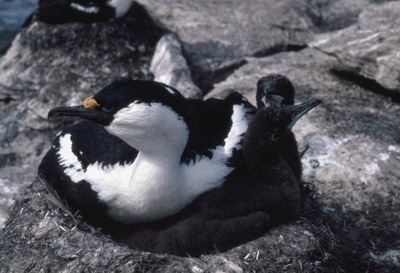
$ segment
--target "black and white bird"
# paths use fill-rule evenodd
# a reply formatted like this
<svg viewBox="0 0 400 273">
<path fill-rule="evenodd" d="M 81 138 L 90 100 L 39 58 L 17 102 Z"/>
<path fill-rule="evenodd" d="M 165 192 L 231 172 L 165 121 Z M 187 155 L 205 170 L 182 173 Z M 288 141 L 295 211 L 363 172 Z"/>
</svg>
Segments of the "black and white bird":
<svg viewBox="0 0 400 273">
<path fill-rule="evenodd" d="M 134 1 L 132 0 L 39 0 L 39 3 L 37 13 L 39 20 L 52 24 L 59 24 L 69 22 L 86 22 L 105 21 L 114 18 L 118 18 L 124 16 L 128 11 Z"/>
<path fill-rule="evenodd" d="M 57 135 L 52 147 L 43 159 L 39 167 L 38 176 L 76 211 L 98 223 L 113 221 L 129 224 L 140 223 L 157 220 L 176 213 L 189 204 L 200 195 L 214 188 L 220 187 L 235 168 L 235 155 L 241 148 L 242 141 L 249 122 L 254 115 L 255 109 L 244 97 L 237 93 L 232 94 L 223 100 L 211 99 L 206 101 L 184 98 L 177 90 L 164 84 L 149 81 L 126 80 L 116 82 L 106 87 L 94 96 L 87 98 L 82 106 L 53 108 L 49 113 L 49 117 L 66 116 L 80 117 L 89 120 L 72 126 L 65 129 Z"/>
<path fill-rule="evenodd" d="M 111 233 L 114 239 L 135 248 L 140 248 L 150 251 L 180 255 L 199 256 L 216 250 L 223 251 L 258 237 L 264 233 L 273 226 L 283 223 L 295 215 L 299 207 L 300 199 L 300 183 L 282 155 L 282 151 L 290 140 L 291 129 L 298 119 L 319 104 L 320 100 L 312 100 L 306 103 L 298 105 L 276 105 L 259 110 L 249 125 L 244 139 L 243 150 L 246 168 L 242 168 L 236 175 L 229 178 L 222 187 L 213 189 L 198 198 L 181 212 L 169 218 L 157 222 L 134 227 L 123 228 Z"/>
</svg>

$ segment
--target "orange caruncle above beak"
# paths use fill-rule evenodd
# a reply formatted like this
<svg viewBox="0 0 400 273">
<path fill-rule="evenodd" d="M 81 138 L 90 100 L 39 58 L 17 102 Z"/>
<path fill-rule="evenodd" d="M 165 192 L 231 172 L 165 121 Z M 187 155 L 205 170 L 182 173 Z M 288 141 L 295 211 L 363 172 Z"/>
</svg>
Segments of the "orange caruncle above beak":
<svg viewBox="0 0 400 273">
<path fill-rule="evenodd" d="M 101 105 L 94 99 L 94 96 L 91 96 L 86 99 L 85 99 L 83 103 L 84 107 L 84 108 L 89 109 L 93 109 Z"/>
</svg>

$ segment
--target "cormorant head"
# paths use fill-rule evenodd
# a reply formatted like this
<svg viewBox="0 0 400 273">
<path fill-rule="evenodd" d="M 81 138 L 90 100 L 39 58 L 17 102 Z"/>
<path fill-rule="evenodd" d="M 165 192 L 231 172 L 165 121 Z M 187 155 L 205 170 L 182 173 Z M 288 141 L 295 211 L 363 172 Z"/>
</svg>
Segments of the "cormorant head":
<svg viewBox="0 0 400 273">
<path fill-rule="evenodd" d="M 312 109 L 321 103 L 321 101 L 317 99 L 314 99 L 309 101 L 302 104 L 296 105 L 278 105 L 267 108 L 262 111 L 263 115 L 264 124 L 267 123 L 269 128 L 283 129 L 287 130 L 291 130 L 292 128 L 299 119 Z"/>
<path fill-rule="evenodd" d="M 68 107 L 58 107 L 51 110 L 48 115 L 49 117 L 66 116 L 72 116 L 87 119 L 100 124 L 111 134 L 120 138 L 139 151 L 156 152 L 157 149 L 161 150 L 178 148 L 173 145 L 179 146 L 179 149 L 184 148 L 188 137 L 188 129 L 185 120 L 186 113 L 185 106 L 185 99 L 177 90 L 164 84 L 156 82 L 125 79 L 113 83 L 107 86 L 95 95 L 88 98 L 84 101 L 83 105 Z"/>
<path fill-rule="evenodd" d="M 261 158 L 276 156 L 274 152 L 279 150 L 284 143 L 292 128 L 297 121 L 309 111 L 321 103 L 320 100 L 315 99 L 299 105 L 277 105 L 263 108 L 257 112 L 254 118 L 250 123 L 244 139 L 244 143 L 243 150 L 246 157 L 254 157 L 261 156 Z"/>
</svg>

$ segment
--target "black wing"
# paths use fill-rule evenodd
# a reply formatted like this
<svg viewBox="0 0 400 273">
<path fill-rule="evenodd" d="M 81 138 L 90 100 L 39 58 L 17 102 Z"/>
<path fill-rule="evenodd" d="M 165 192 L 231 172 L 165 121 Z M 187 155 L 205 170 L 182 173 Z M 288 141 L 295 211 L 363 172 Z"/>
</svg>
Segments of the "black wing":
<svg viewBox="0 0 400 273">
<path fill-rule="evenodd" d="M 214 149 L 218 146 L 224 144 L 224 139 L 227 137 L 232 125 L 233 106 L 236 105 L 244 104 L 249 111 L 249 116 L 255 113 L 255 107 L 250 104 L 240 93 L 233 93 L 223 100 L 213 98 L 205 101 L 193 99 L 188 99 L 188 116 L 190 131 L 189 139 L 182 156 L 181 162 L 186 163 L 196 159 L 196 155 L 206 156 L 210 158 L 212 154 L 209 149 Z"/>
<path fill-rule="evenodd" d="M 57 193 L 62 199 L 66 200 L 68 205 L 74 212 L 79 211 L 84 216 L 98 223 L 102 223 L 105 219 L 109 220 L 106 216 L 106 206 L 98 200 L 96 192 L 92 190 L 90 184 L 83 180 L 77 183 L 72 181 L 69 176 L 64 173 L 65 167 L 60 165 L 60 159 L 58 152 L 60 149 L 60 139 L 67 134 L 71 134 L 72 150 L 77 157 L 83 168 L 86 169 L 88 165 L 98 162 L 104 166 L 117 164 L 122 162 L 127 163 L 133 162 L 137 155 L 137 151 L 118 138 L 111 135 L 101 126 L 89 121 L 84 121 L 66 128 L 57 136 L 53 143 L 52 147 L 47 153 L 40 164 L 38 170 L 38 175 L 40 179 L 48 185 L 50 190 Z"/>
</svg>

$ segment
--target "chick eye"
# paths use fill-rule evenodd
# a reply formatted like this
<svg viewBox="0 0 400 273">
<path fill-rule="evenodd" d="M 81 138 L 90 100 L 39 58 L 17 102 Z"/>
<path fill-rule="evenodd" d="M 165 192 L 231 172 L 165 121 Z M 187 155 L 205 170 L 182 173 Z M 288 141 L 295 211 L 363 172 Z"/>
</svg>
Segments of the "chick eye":
<svg viewBox="0 0 400 273">
<path fill-rule="evenodd" d="M 106 113 L 110 113 L 110 112 L 114 111 L 115 107 L 111 104 L 106 104 L 102 107 L 102 111 Z"/>
</svg>

